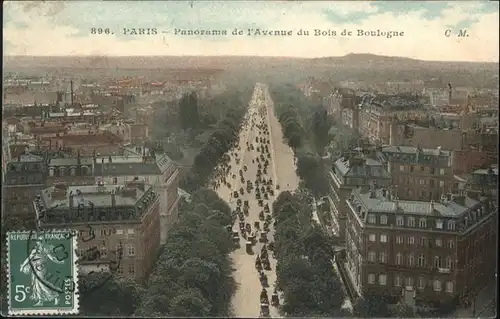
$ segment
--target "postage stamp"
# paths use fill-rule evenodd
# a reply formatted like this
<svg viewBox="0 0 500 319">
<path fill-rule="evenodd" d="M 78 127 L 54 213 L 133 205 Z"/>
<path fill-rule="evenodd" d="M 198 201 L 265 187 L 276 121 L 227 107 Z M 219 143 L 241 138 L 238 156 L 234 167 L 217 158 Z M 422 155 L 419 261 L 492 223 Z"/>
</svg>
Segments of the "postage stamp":
<svg viewBox="0 0 500 319">
<path fill-rule="evenodd" d="M 40 232 L 16 231 L 7 233 L 8 279 L 8 291 L 9 315 L 55 315 L 78 314 L 79 310 L 77 260 L 75 250 L 77 246 L 77 239 L 70 230 L 52 230 L 48 232 Z"/>
</svg>

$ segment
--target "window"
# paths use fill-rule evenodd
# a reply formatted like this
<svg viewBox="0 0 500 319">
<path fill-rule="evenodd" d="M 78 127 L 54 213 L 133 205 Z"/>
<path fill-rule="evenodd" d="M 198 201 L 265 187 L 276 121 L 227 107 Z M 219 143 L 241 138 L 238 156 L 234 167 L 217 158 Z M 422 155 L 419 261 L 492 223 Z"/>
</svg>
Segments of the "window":
<svg viewBox="0 0 500 319">
<path fill-rule="evenodd" d="M 404 226 L 404 218 L 401 216 L 397 216 L 396 221 L 397 226 Z"/>
<path fill-rule="evenodd" d="M 414 227 L 415 225 L 415 219 L 412 217 L 408 217 L 407 224 L 410 227 Z"/>
<path fill-rule="evenodd" d="M 438 238 L 435 240 L 435 243 L 436 247 L 442 247 L 442 239 Z"/>
<path fill-rule="evenodd" d="M 401 253 L 398 253 L 397 252 L 396 257 L 395 261 L 396 265 L 401 265 L 403 261 L 403 255 Z"/>
<path fill-rule="evenodd" d="M 135 274 L 135 265 L 131 264 L 130 266 L 129 264 L 128 271 L 129 275 L 134 276 Z"/>
<path fill-rule="evenodd" d="M 425 228 L 427 224 L 426 221 L 426 219 L 425 218 L 421 218 L 419 221 L 419 227 L 421 228 Z"/>
<path fill-rule="evenodd" d="M 421 290 L 425 289 L 426 283 L 426 281 L 424 277 L 419 277 L 418 279 L 417 288 Z"/>
<path fill-rule="evenodd" d="M 441 220 L 436 220 L 436 228 L 439 229 L 443 229 L 443 221 Z"/>
<path fill-rule="evenodd" d="M 387 243 L 387 235 L 383 234 L 381 235 L 380 236 L 380 242 L 385 243 Z"/>
<path fill-rule="evenodd" d="M 117 235 L 123 235 L 123 233 L 124 233 L 122 229 L 117 229 L 116 232 Z"/>
<path fill-rule="evenodd" d="M 421 267 L 425 267 L 426 265 L 425 255 L 423 254 L 419 254 L 418 259 L 418 266 Z"/>
<path fill-rule="evenodd" d="M 455 222 L 453 221 L 448 221 L 448 225 L 446 226 L 448 226 L 448 230 L 455 230 Z"/>
<path fill-rule="evenodd" d="M 401 172 L 404 172 L 405 170 L 405 166 L 404 165 L 400 165 L 399 168 Z"/>
<path fill-rule="evenodd" d="M 380 285 L 384 285 L 385 286 L 387 282 L 387 275 L 383 274 L 380 274 L 379 277 L 379 283 Z"/>
<path fill-rule="evenodd" d="M 386 225 L 388 221 L 387 215 L 381 215 L 380 218 L 380 223 L 384 225 Z"/>
<path fill-rule="evenodd" d="M 448 240 L 447 245 L 448 248 L 454 248 L 454 240 Z"/>
<path fill-rule="evenodd" d="M 446 292 L 449 293 L 453 293 L 453 282 L 446 282 L 445 287 Z"/>
<path fill-rule="evenodd" d="M 444 181 L 439 181 L 439 185 L 440 187 L 444 187 L 445 183 Z"/>
<path fill-rule="evenodd" d="M 388 256 L 387 252 L 381 252 L 379 255 L 379 262 L 382 263 L 386 263 L 387 261 L 387 256 Z"/>
<path fill-rule="evenodd" d="M 441 176 L 445 174 L 445 169 L 441 168 L 439 171 L 439 172 Z"/>
<path fill-rule="evenodd" d="M 376 240 L 376 235 L 374 234 L 369 234 L 369 241 L 371 242 L 375 242 Z"/>
<path fill-rule="evenodd" d="M 129 244 L 128 247 L 127 253 L 128 251 L 128 256 L 135 256 L 135 246 L 133 244 Z"/>
<path fill-rule="evenodd" d="M 408 256 L 407 262 L 408 260 L 408 266 L 414 266 L 415 260 L 414 254 L 412 253 L 411 252 Z"/>
<path fill-rule="evenodd" d="M 451 257 L 447 257 L 446 260 L 446 268 L 451 270 L 452 268 L 453 270 L 453 259 Z"/>
<path fill-rule="evenodd" d="M 441 291 L 442 286 L 441 288 L 442 283 L 441 285 L 441 281 L 438 280 L 434 280 L 433 285 L 434 292 L 435 291 L 437 292 Z"/>
<path fill-rule="evenodd" d="M 123 256 L 123 248 L 121 244 L 117 244 L 116 247 L 116 256 Z"/>
<path fill-rule="evenodd" d="M 420 185 L 425 185 L 425 180 L 424 179 L 420 179 L 419 182 Z"/>
<path fill-rule="evenodd" d="M 435 168 L 432 168 L 431 166 L 430 170 L 430 174 L 433 175 L 435 174 Z"/>
<path fill-rule="evenodd" d="M 368 274 L 368 283 L 370 284 L 374 284 L 375 282 L 375 274 Z"/>
<path fill-rule="evenodd" d="M 430 188 L 434 188 L 435 184 L 435 181 L 432 179 L 430 179 L 429 182 Z"/>
<path fill-rule="evenodd" d="M 128 234 L 130 235 L 135 233 L 135 230 L 133 228 L 129 228 L 127 231 Z"/>
<path fill-rule="evenodd" d="M 409 237 L 408 238 L 408 244 L 410 245 L 414 245 L 415 243 L 415 237 L 411 236 Z"/>
<path fill-rule="evenodd" d="M 402 236 L 396 236 L 396 243 L 398 244 L 402 244 L 404 243 L 403 238 Z"/>
<path fill-rule="evenodd" d="M 376 216 L 373 214 L 369 214 L 368 217 L 368 222 L 371 224 L 375 224 L 376 222 Z"/>
<path fill-rule="evenodd" d="M 410 172 L 413 172 L 414 170 L 414 166 L 412 165 L 410 165 Z"/>
<path fill-rule="evenodd" d="M 368 261 L 371 262 L 375 262 L 376 260 L 376 252 L 370 251 L 368 253 Z"/>
<path fill-rule="evenodd" d="M 442 268 L 442 261 L 440 256 L 435 256 L 434 259 L 434 268 Z"/>
<path fill-rule="evenodd" d="M 402 285 L 402 277 L 400 275 L 396 275 L 394 278 L 394 286 L 399 287 Z"/>
<path fill-rule="evenodd" d="M 123 266 L 120 266 L 120 268 L 119 266 L 117 270 L 118 274 L 122 275 L 123 273 Z"/>
<path fill-rule="evenodd" d="M 411 277 L 406 277 L 405 280 L 405 286 L 408 287 L 413 287 L 413 278 Z"/>
<path fill-rule="evenodd" d="M 103 258 L 107 258 L 108 254 L 108 250 L 107 247 L 103 246 L 102 245 L 100 252 L 101 257 Z"/>
<path fill-rule="evenodd" d="M 419 240 L 419 245 L 423 247 L 427 246 L 426 245 L 426 238 L 424 237 L 420 237 Z"/>
</svg>

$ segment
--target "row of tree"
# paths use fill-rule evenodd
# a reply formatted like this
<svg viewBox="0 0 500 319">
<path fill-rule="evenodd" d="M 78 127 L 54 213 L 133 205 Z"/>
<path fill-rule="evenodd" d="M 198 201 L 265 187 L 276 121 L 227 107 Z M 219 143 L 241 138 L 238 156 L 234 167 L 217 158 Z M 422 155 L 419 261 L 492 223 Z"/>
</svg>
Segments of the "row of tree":
<svg viewBox="0 0 500 319">
<path fill-rule="evenodd" d="M 236 144 L 244 115 L 245 109 L 240 107 L 228 110 L 224 119 L 217 124 L 217 127 L 194 160 L 193 166 L 191 170 L 181 182 L 181 187 L 190 192 L 192 192 L 206 184 L 215 167 L 221 160 L 224 154 L 232 148 Z"/>
<path fill-rule="evenodd" d="M 214 191 L 206 189 L 200 189 L 192 194 L 191 203 L 183 202 L 180 208 L 179 219 L 168 235 L 167 242 L 148 281 L 147 288 L 139 305 L 135 311 L 134 316 L 159 317 L 173 316 L 178 317 L 206 317 L 229 316 L 230 299 L 235 289 L 235 284 L 232 278 L 232 267 L 229 255 L 232 245 L 225 226 L 231 223 L 230 208 Z"/>
<path fill-rule="evenodd" d="M 310 204 L 312 197 L 308 191 L 299 190 L 292 194 L 287 191 L 280 194 L 273 204 L 273 215 L 277 223 L 275 235 L 275 252 L 277 260 L 277 287 L 283 291 L 285 301 L 282 307 L 283 312 L 288 316 L 306 317 L 315 316 L 343 316 L 341 308 L 344 299 L 344 295 L 339 277 L 334 271 L 332 263 L 333 255 L 331 240 L 327 238 L 318 225 L 312 221 L 312 212 Z"/>
<path fill-rule="evenodd" d="M 179 122 L 182 129 L 195 129 L 199 128 L 200 124 L 200 116 L 198 108 L 198 100 L 196 92 L 191 92 L 183 95 L 178 102 L 178 110 Z"/>
</svg>

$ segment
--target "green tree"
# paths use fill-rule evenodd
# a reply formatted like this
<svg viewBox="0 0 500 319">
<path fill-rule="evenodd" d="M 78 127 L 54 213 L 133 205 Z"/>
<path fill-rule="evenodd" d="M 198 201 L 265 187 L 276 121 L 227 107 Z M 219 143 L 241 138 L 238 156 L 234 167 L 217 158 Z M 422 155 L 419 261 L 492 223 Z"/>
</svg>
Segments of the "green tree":
<svg viewBox="0 0 500 319">
<path fill-rule="evenodd" d="M 353 306 L 353 314 L 358 317 L 376 317 L 380 318 L 389 316 L 389 312 L 387 300 L 382 294 L 378 294 L 373 292 L 366 292 L 362 297 L 357 300 Z"/>
<path fill-rule="evenodd" d="M 92 273 L 81 277 L 80 282 L 80 307 L 81 313 L 88 316 L 129 316 L 133 314 L 139 303 L 144 290 L 140 285 L 131 280 L 119 278 L 111 277 L 106 273 Z M 98 284 L 99 288 L 94 288 Z"/>
</svg>

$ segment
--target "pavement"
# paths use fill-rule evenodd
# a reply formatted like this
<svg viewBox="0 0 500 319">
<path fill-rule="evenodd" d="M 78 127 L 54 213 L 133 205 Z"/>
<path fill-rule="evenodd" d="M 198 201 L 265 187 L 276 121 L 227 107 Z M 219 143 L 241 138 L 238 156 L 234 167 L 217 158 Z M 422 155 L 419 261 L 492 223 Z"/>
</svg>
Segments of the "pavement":
<svg viewBox="0 0 500 319">
<path fill-rule="evenodd" d="M 255 221 L 259 221 L 258 214 L 263 208 L 258 206 L 254 190 L 247 194 L 245 185 L 240 185 L 239 170 L 247 165 L 247 171 L 243 173 L 244 178 L 254 182 L 258 167 L 258 163 L 251 163 L 260 153 L 256 151 L 255 139 L 259 130 L 255 127 L 251 127 L 251 118 L 255 118 L 255 123 L 259 124 L 262 118 L 259 113 L 264 114 L 264 121 L 267 121 L 269 129 L 269 150 L 271 154 L 270 164 L 268 170 L 267 179 L 272 178 L 274 185 L 280 184 L 280 191 L 275 189 L 275 196 L 281 191 L 288 190 L 293 190 L 297 188 L 299 180 L 295 173 L 294 156 L 293 151 L 284 143 L 281 128 L 272 108 L 272 102 L 266 86 L 262 84 L 257 84 L 249 107 L 247 126 L 240 131 L 239 150 L 230 150 L 231 160 L 231 171 L 228 175 L 227 179 L 231 185 L 231 189 L 223 185 L 216 189 L 220 197 L 228 202 L 231 208 L 235 210 L 237 199 L 231 197 L 231 191 L 239 190 L 242 186 L 245 190 L 244 196 L 239 196 L 242 201 L 249 200 L 249 214 L 245 218 L 245 222 L 251 224 L 253 229 Z M 240 248 L 236 249 L 231 255 L 235 269 L 234 278 L 237 284 L 237 289 L 232 300 L 232 315 L 236 317 L 260 317 L 260 293 L 262 288 L 255 265 L 256 253 L 260 252 L 263 244 L 257 242 L 253 248 L 253 254 L 246 253 L 245 240 L 240 237 Z M 276 262 L 270 251 L 269 256 L 271 271 L 265 271 L 268 278 L 269 287 L 267 289 L 268 296 L 271 297 L 276 279 Z M 275 318 L 282 317 L 276 307 L 270 306 L 270 317 Z M 268 241 L 273 241 L 274 230 L 271 225 L 268 237 Z M 271 209 L 274 197 L 270 195 L 268 200 L 264 200 L 264 204 L 268 203 Z M 246 142 L 254 143 L 254 150 L 247 150 Z M 236 164 L 234 152 L 238 152 L 241 164 Z M 238 230 L 237 221 L 233 229 Z M 232 174 L 236 174 L 236 179 L 232 179 Z M 280 305 L 283 301 L 282 296 L 280 296 Z"/>
</svg>

